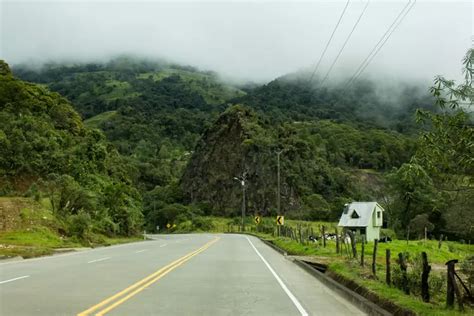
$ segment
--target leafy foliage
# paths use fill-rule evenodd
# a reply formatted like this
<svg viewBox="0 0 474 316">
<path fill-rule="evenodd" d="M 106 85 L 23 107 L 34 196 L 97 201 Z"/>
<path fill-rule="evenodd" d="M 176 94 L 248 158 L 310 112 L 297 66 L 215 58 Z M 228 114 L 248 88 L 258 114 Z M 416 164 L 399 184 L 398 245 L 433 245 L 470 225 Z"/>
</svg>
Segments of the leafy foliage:
<svg viewBox="0 0 474 316">
<path fill-rule="evenodd" d="M 123 235 L 132 235 L 137 233 L 142 225 L 141 198 L 136 189 L 130 186 L 132 173 L 126 162 L 106 140 L 102 132 L 89 129 L 84 126 L 80 117 L 67 100 L 41 86 L 23 82 L 15 78 L 6 70 L 0 77 L 0 144 L 0 191 L 12 194 L 29 188 L 29 194 L 41 195 L 37 191 L 42 191 L 50 200 L 54 214 L 65 223 L 69 234 L 86 239 L 95 226 L 99 232 L 111 233 L 110 229 L 104 232 L 99 229 L 104 226 L 94 224 L 108 217 L 117 228 L 113 232 Z M 2 69 L 9 69 L 1 60 Z"/>
<path fill-rule="evenodd" d="M 457 238 L 465 238 L 472 239 L 474 235 L 472 224 L 474 220 L 474 188 L 473 184 L 474 164 L 474 136 L 473 119 L 471 110 L 473 103 L 474 92 L 472 84 L 473 72 L 474 50 L 470 49 L 464 60 L 466 79 L 464 83 L 457 85 L 452 81 L 440 77 L 436 77 L 431 91 L 436 100 L 436 104 L 440 107 L 440 112 L 435 112 L 419 110 L 417 114 L 418 121 L 426 125 L 428 130 L 421 135 L 418 142 L 417 150 L 409 165 L 404 165 L 392 175 L 392 183 L 397 195 L 393 205 L 404 203 L 405 209 L 401 224 L 406 224 L 408 219 L 416 214 L 425 213 L 429 214 L 431 222 L 437 226 L 434 231 Z M 416 213 L 409 214 L 411 209 L 417 209 Z"/>
</svg>

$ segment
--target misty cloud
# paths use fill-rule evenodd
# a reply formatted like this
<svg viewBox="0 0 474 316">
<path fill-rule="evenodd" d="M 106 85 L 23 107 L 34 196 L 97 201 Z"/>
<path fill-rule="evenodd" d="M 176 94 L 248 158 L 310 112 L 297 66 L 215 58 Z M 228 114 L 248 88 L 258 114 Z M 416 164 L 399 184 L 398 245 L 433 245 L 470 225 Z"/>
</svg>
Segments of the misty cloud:
<svg viewBox="0 0 474 316">
<path fill-rule="evenodd" d="M 1 1 L 0 6 L 0 57 L 12 64 L 32 61 L 67 60 L 88 61 L 105 59 L 115 55 L 126 53 L 166 59 L 216 71 L 230 78 L 260 81 L 267 80 L 315 65 L 346 1 L 286 2 L 258 1 L 254 2 L 229 1 L 221 2 L 164 2 L 160 1 L 130 2 L 101 1 L 97 2 Z M 461 78 L 461 59 L 471 45 L 473 10 L 471 1 L 419 1 L 367 69 L 365 75 L 383 75 L 394 80 L 409 78 L 429 80 L 438 73 L 451 78 Z M 331 74 L 333 80 L 342 75 L 351 75 L 408 1 L 372 1 Z M 366 2 L 353 0 L 320 68 L 322 75 L 326 72 Z"/>
</svg>

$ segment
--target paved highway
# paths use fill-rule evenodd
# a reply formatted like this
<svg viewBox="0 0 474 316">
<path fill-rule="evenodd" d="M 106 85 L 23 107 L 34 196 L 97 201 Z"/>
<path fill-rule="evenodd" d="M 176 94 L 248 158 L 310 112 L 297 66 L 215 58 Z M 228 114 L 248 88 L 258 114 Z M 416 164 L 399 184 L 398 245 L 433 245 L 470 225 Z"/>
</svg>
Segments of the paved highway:
<svg viewBox="0 0 474 316">
<path fill-rule="evenodd" d="M 254 237 L 239 235 L 190 234 L 186 235 L 155 235 L 153 240 L 60 255 L 14 262 L 0 263 L 0 315 L 211 315 L 363 315 L 361 311 L 329 289 L 305 271 Z"/>
</svg>

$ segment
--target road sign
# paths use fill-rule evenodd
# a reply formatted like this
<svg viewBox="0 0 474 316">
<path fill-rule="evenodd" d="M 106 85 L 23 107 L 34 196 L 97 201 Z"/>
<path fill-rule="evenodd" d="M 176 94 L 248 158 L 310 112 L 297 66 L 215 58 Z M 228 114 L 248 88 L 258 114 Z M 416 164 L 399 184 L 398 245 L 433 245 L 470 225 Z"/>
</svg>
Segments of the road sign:
<svg viewBox="0 0 474 316">
<path fill-rule="evenodd" d="M 168 223 L 166 226 L 168 229 L 171 227 L 171 224 Z"/>
<path fill-rule="evenodd" d="M 276 221 L 277 225 L 280 226 L 284 225 L 284 216 L 279 216 L 281 215 L 277 216 Z"/>
<path fill-rule="evenodd" d="M 258 224 L 262 221 L 261 220 L 260 216 L 254 216 L 254 220 L 255 224 L 259 225 Z"/>
</svg>

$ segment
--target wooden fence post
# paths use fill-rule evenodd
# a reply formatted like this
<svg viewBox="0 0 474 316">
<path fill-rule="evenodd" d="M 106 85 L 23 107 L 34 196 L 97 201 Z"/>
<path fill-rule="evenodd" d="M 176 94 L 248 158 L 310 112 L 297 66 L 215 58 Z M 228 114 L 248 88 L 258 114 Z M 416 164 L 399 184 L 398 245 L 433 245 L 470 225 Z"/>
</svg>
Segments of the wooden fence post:
<svg viewBox="0 0 474 316">
<path fill-rule="evenodd" d="M 325 249 L 326 245 L 326 240 L 325 231 L 325 227 L 326 226 L 322 225 L 322 232 L 323 246 Z"/>
<path fill-rule="evenodd" d="M 422 265 L 423 271 L 422 269 L 421 284 L 421 292 L 422 298 L 424 302 L 429 302 L 430 300 L 429 287 L 428 280 L 429 274 L 431 270 L 431 266 L 428 263 L 427 255 L 425 251 L 421 253 L 422 257 Z"/>
<path fill-rule="evenodd" d="M 441 234 L 439 240 L 438 245 L 438 249 L 440 249 L 442 244 L 443 236 L 445 235 Z"/>
<path fill-rule="evenodd" d="M 339 254 L 340 252 L 340 248 L 339 239 L 338 230 L 339 229 L 335 228 L 336 238 L 336 253 Z"/>
<path fill-rule="evenodd" d="M 387 285 L 391 286 L 391 254 L 390 249 L 386 249 L 386 281 Z"/>
<path fill-rule="evenodd" d="M 374 241 L 373 257 L 372 260 L 372 272 L 375 277 L 376 277 L 376 260 L 378 245 L 378 241 L 376 238 Z"/>
<path fill-rule="evenodd" d="M 454 305 L 454 300 L 455 296 L 457 297 L 460 311 L 461 310 L 463 310 L 463 304 L 461 295 L 458 287 L 457 286 L 455 278 L 455 264 L 459 261 L 456 259 L 452 260 L 451 260 L 446 263 L 447 267 L 447 300 L 446 298 L 447 306 L 448 308 L 452 308 Z"/>
<path fill-rule="evenodd" d="M 360 265 L 363 267 L 364 266 L 364 262 L 365 248 L 365 237 L 363 234 L 362 238 L 361 249 L 361 261 Z"/>
<path fill-rule="evenodd" d="M 301 225 L 298 225 L 299 239 L 299 243 L 302 243 L 302 238 Z"/>
<path fill-rule="evenodd" d="M 402 272 L 402 287 L 405 293 L 405 294 L 409 295 L 410 291 L 409 292 L 407 273 L 407 266 L 403 253 L 399 253 L 398 255 L 400 268 Z"/>
<path fill-rule="evenodd" d="M 353 258 L 357 258 L 357 252 L 356 245 L 355 234 L 351 231 L 349 229 L 348 233 L 350 237 L 352 252 L 352 254 Z"/>
</svg>

